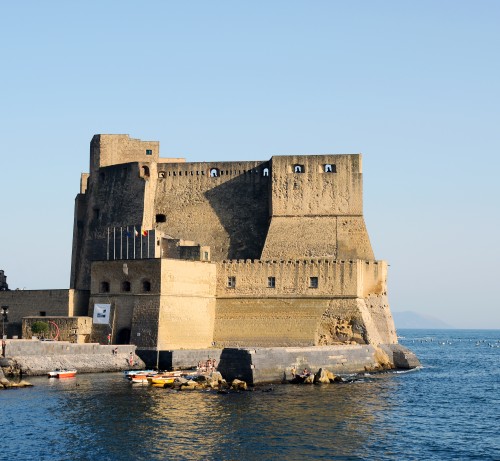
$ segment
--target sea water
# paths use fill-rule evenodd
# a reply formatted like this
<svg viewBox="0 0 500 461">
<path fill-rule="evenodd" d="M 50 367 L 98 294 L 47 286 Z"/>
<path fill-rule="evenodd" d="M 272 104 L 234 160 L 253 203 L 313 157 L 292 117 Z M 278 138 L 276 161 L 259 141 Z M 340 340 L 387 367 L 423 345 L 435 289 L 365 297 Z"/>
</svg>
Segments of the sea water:
<svg viewBox="0 0 500 461">
<path fill-rule="evenodd" d="M 36 387 L 0 391 L 0 460 L 273 460 L 277 459 L 298 460 L 318 459 L 337 460 L 500 460 L 500 331 L 470 330 L 400 330 L 400 342 L 416 352 L 424 367 L 413 371 L 350 376 L 347 383 L 326 385 L 278 385 L 258 387 L 249 392 L 218 394 L 212 391 L 179 392 L 130 384 L 120 373 L 79 375 L 75 378 L 58 380 L 39 377 L 28 378 Z"/>
</svg>

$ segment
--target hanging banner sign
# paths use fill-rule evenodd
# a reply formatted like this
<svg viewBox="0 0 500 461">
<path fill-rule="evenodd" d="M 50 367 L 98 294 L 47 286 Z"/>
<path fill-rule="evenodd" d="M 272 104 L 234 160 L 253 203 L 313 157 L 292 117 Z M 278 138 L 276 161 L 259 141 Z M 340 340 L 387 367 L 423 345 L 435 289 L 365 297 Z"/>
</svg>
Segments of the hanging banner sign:
<svg viewBox="0 0 500 461">
<path fill-rule="evenodd" d="M 93 323 L 96 324 L 109 324 L 109 319 L 111 308 L 111 304 L 94 304 Z"/>
</svg>

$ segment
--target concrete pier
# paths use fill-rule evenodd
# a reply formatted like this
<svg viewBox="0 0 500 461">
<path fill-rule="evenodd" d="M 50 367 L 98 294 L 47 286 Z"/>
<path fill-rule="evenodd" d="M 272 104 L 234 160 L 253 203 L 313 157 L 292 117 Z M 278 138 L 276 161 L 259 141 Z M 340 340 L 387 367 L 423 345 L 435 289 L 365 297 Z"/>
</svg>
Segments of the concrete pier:
<svg viewBox="0 0 500 461">
<path fill-rule="evenodd" d="M 421 365 L 413 353 L 406 348 L 398 344 L 382 345 L 378 348 L 371 345 L 353 345 L 297 347 L 251 348 L 235 348 L 161 351 L 138 350 L 137 354 L 141 357 L 148 367 L 158 366 L 162 369 L 179 369 L 192 367 L 209 359 L 216 359 L 218 370 L 226 380 L 241 379 L 250 384 L 275 383 L 280 382 L 285 378 L 290 380 L 292 368 L 299 372 L 305 368 L 315 373 L 320 368 L 326 369 L 338 375 L 358 373 L 369 371 L 380 371 L 388 369 L 410 369 Z"/>
</svg>

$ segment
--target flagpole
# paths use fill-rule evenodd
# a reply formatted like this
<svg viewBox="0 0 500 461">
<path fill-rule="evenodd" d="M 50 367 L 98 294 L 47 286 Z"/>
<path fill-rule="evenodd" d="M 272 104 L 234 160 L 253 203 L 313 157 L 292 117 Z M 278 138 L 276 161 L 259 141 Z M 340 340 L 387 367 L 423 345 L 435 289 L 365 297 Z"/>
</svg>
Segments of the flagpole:
<svg viewBox="0 0 500 461">
<path fill-rule="evenodd" d="M 127 238 L 126 245 L 126 258 L 128 261 L 129 257 L 129 226 L 127 226 L 127 230 L 126 234 Z"/>
<path fill-rule="evenodd" d="M 107 260 L 109 260 L 109 226 L 107 229 Z"/>
<path fill-rule="evenodd" d="M 123 243 L 122 226 L 120 226 L 120 258 L 122 261 L 123 257 Z"/>
<path fill-rule="evenodd" d="M 116 235 L 115 231 L 116 229 L 114 226 L 113 231 L 113 260 L 116 260 Z"/>
<path fill-rule="evenodd" d="M 141 245 L 140 258 L 143 259 L 143 241 L 142 236 L 143 238 L 142 226 L 141 228 L 140 245 Z"/>
<path fill-rule="evenodd" d="M 150 257 L 150 234 L 148 231 L 147 238 L 147 243 L 148 247 L 147 256 L 149 260 Z"/>
<path fill-rule="evenodd" d="M 136 230 L 134 225 L 134 238 L 133 243 L 134 241 L 133 255 L 133 259 L 136 259 Z"/>
</svg>

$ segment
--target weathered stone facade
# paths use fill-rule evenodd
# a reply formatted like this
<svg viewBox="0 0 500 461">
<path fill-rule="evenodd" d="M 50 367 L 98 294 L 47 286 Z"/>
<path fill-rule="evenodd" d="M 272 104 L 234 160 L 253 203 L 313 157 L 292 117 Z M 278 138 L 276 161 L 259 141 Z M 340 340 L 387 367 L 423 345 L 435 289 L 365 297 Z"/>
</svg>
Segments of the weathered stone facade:
<svg viewBox="0 0 500 461">
<path fill-rule="evenodd" d="M 90 337 L 92 330 L 92 318 L 84 316 L 64 316 L 56 317 L 52 316 L 48 317 L 31 316 L 33 317 L 24 317 L 22 323 L 22 338 L 40 337 L 32 332 L 31 327 L 35 322 L 43 322 L 48 324 L 49 329 L 46 335 L 44 335 L 44 339 L 53 339 L 59 341 L 64 341 L 81 344 L 90 342 Z"/>
<path fill-rule="evenodd" d="M 188 163 L 181 159 L 159 158 L 159 143 L 132 139 L 125 135 L 95 135 L 91 143 L 90 173 L 82 174 L 80 192 L 76 199 L 71 282 L 71 289 L 91 293 L 88 314 L 92 316 L 95 304 L 107 304 L 112 309 L 109 324 L 94 326 L 93 339 L 101 341 L 110 334 L 117 343 L 129 340 L 144 350 L 219 347 L 324 346 L 342 344 L 396 344 L 397 340 L 386 292 L 387 264 L 374 258 L 362 211 L 362 178 L 361 155 L 278 156 L 265 161 Z"/>
<path fill-rule="evenodd" d="M 9 306 L 8 322 L 5 323 L 6 334 L 10 338 L 17 336 L 21 338 L 23 334 L 22 329 L 23 318 L 32 316 L 45 317 L 55 316 L 59 317 L 66 316 L 86 316 L 88 312 L 89 291 L 85 290 L 61 289 L 54 289 L 52 290 L 18 290 L 0 291 L 0 305 L 4 305 Z"/>
</svg>

